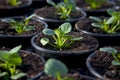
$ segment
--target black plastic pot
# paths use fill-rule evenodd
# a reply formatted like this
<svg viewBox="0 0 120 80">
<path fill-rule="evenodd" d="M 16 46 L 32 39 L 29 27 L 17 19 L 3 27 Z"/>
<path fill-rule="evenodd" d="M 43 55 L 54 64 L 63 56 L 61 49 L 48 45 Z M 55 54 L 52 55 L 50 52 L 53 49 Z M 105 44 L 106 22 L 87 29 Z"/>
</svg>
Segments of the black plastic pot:
<svg viewBox="0 0 120 80">
<path fill-rule="evenodd" d="M 43 33 L 39 33 L 41 34 L 38 34 L 31 39 L 31 43 L 33 47 L 35 50 L 35 52 L 41 56 L 43 56 L 46 60 L 50 58 L 55 58 L 60 60 L 65 63 L 68 67 L 69 68 L 78 68 L 82 67 L 85 68 L 86 67 L 85 63 L 86 59 L 90 53 L 91 53 L 97 49 L 99 45 L 96 39 L 95 38 L 91 38 L 95 40 L 95 46 L 91 48 L 82 50 L 81 51 L 77 50 L 79 51 L 69 51 L 69 49 L 66 53 L 64 50 L 62 52 L 58 50 L 54 50 L 43 48 L 43 47 L 38 45 L 35 43 L 35 39 L 40 35 Z M 93 42 L 92 40 L 91 43 Z M 82 35 L 84 35 L 83 33 Z"/>
<path fill-rule="evenodd" d="M 60 25 L 64 23 L 65 22 L 70 22 L 74 27 L 75 22 L 77 22 L 77 21 L 86 17 L 86 13 L 80 8 L 76 7 L 78 8 L 75 9 L 82 13 L 83 16 L 79 17 L 79 18 L 67 20 L 53 19 L 49 19 L 42 17 L 39 15 L 37 15 L 37 12 L 41 11 L 43 9 L 39 9 L 35 10 L 34 14 L 36 14 L 36 15 L 39 19 L 44 21 L 48 23 L 49 28 L 53 29 L 58 27 Z M 49 14 L 49 13 L 48 12 L 48 14 Z"/>
<path fill-rule="evenodd" d="M 92 66 L 90 62 L 92 58 L 95 54 L 95 52 L 91 54 L 90 54 L 87 59 L 86 61 L 86 65 L 88 69 L 95 77 L 100 78 L 97 80 L 101 79 L 99 80 L 106 80 L 103 75 L 96 71 Z"/>
<path fill-rule="evenodd" d="M 5 17 L 18 16 L 22 15 L 20 16 L 25 15 L 31 13 L 30 6 L 32 4 L 32 0 L 25 0 L 23 1 L 27 4 L 25 5 L 24 5 L 17 7 L 3 8 L 5 9 L 0 8 L 0 13 L 1 11 L 0 16 L 1 18 Z"/>
<path fill-rule="evenodd" d="M 21 34 L 19 35 L 11 35 L 7 34 L 9 35 L 1 34 L 0 35 L 0 46 L 3 46 L 11 48 L 18 45 L 23 45 L 23 48 L 29 47 L 30 45 L 30 41 L 33 36 L 41 32 L 39 30 L 41 29 L 38 30 L 36 27 L 36 32 L 35 32 L 32 34 L 25 35 Z M 42 31 L 43 29 L 48 27 L 47 23 L 43 21 L 33 18 L 33 19 L 31 20 L 36 21 L 39 23 L 43 23 L 38 27 L 40 27 L 44 28 L 40 30 Z M 23 17 L 12 17 L 10 18 L 18 19 L 18 20 L 22 18 Z M 6 18 L 1 18 L 4 19 L 8 19 Z"/>
<path fill-rule="evenodd" d="M 78 26 L 78 22 L 84 23 L 83 22 L 83 20 L 78 21 L 75 25 L 75 30 L 79 31 L 92 36 L 94 37 L 99 41 L 100 47 L 105 46 L 111 46 L 120 45 L 120 41 L 119 43 L 120 39 L 120 33 L 111 34 L 107 34 L 95 33 L 82 29 Z M 86 23 L 85 25 L 92 25 L 90 23 L 88 24 Z M 84 25 L 82 26 L 84 27 Z M 89 26 L 91 27 L 93 26 Z"/>
</svg>

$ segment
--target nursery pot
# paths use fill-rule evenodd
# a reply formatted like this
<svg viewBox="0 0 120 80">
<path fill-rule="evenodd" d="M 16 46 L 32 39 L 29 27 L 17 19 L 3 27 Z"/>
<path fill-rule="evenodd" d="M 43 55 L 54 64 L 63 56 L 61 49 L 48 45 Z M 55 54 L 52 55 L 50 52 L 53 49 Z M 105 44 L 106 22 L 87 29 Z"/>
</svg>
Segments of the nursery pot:
<svg viewBox="0 0 120 80">
<path fill-rule="evenodd" d="M 29 23 L 29 25 L 31 25 L 35 27 L 35 30 L 30 31 L 21 33 L 18 33 L 13 30 L 12 30 L 7 27 L 11 27 L 8 23 L 0 22 L 1 23 L 0 36 L 0 44 L 1 46 L 5 46 L 11 48 L 18 45 L 23 45 L 23 48 L 25 48 L 29 46 L 30 46 L 30 41 L 33 35 L 34 37 L 35 34 L 39 34 L 37 33 L 42 32 L 43 29 L 48 27 L 47 23 L 44 22 L 40 20 L 33 18 L 32 18 Z M 25 18 L 19 17 L 12 17 L 13 19 L 18 20 L 22 20 Z M 0 20 L 6 19 L 8 18 L 3 18 Z"/>
<path fill-rule="evenodd" d="M 120 38 L 118 37 L 120 37 L 120 33 L 119 32 L 114 34 L 106 34 L 99 32 L 101 31 L 97 32 L 93 32 L 96 31 L 94 30 L 98 28 L 93 28 L 95 27 L 91 26 L 91 23 L 95 22 L 90 20 L 89 18 L 89 21 L 87 17 L 86 19 L 82 19 L 78 21 L 75 25 L 75 29 L 78 31 L 82 32 L 89 35 L 93 36 L 99 41 L 100 47 L 105 46 L 109 46 L 120 45 L 119 40 L 120 42 Z"/>
<path fill-rule="evenodd" d="M 46 60 L 50 58 L 55 58 L 60 60 L 64 62 L 68 67 L 69 68 L 77 68 L 81 67 L 85 68 L 85 63 L 86 59 L 91 52 L 95 51 L 98 47 L 98 41 L 94 38 L 90 36 L 88 36 L 82 33 L 75 33 L 74 31 L 75 36 L 76 34 L 80 34 L 77 36 L 83 36 L 83 41 L 79 42 L 81 41 L 79 41 L 75 43 L 74 44 L 73 46 L 72 44 L 70 50 L 69 48 L 65 50 L 61 51 L 58 49 L 53 49 L 55 48 L 50 46 L 48 47 L 49 46 L 44 47 L 40 44 L 42 43 L 39 43 L 39 41 L 43 36 L 43 34 L 41 33 L 35 36 L 31 39 L 31 43 L 37 54 L 38 54 L 44 57 Z M 82 46 L 79 45 L 85 45 L 83 46 L 86 47 L 88 47 L 88 50 L 87 48 L 82 48 L 84 47 Z M 85 43 L 87 44 L 84 44 Z M 89 44 L 89 47 L 88 46 Z"/>
<path fill-rule="evenodd" d="M 72 18 L 68 20 L 61 20 L 57 17 L 58 18 L 53 18 L 53 15 L 55 15 L 55 9 L 52 7 L 43 7 L 43 8 L 35 10 L 34 14 L 36 14 L 36 15 L 39 19 L 44 21 L 48 23 L 49 28 L 53 29 L 57 28 L 57 27 L 65 22 L 69 22 L 73 25 L 71 26 L 74 26 L 75 22 L 86 17 L 86 13 L 80 8 L 76 7 L 77 12 L 70 13 L 72 14 L 70 15 L 75 17 L 76 18 Z M 48 16 L 52 15 L 52 17 L 51 18 Z M 80 16 L 75 16 L 78 15 Z M 48 9 L 48 10 L 47 11 L 47 9 Z M 52 12 L 52 10 L 53 10 L 53 11 Z M 41 13 L 42 13 L 42 14 L 41 15 Z M 53 14 L 50 14 L 51 13 Z M 43 15 L 44 14 L 46 15 Z"/>
<path fill-rule="evenodd" d="M 30 9 L 30 5 L 32 4 L 32 0 L 20 0 L 24 2 L 22 3 L 21 4 L 17 6 L 13 6 L 5 5 L 5 7 L 1 7 L 0 9 L 0 13 L 1 11 L 0 16 L 1 18 L 5 17 L 18 16 L 22 15 L 20 16 L 25 15 L 31 12 Z M 2 5 L 1 4 L 1 6 L 2 6 Z"/>
<path fill-rule="evenodd" d="M 106 9 L 112 9 L 113 7 L 113 10 L 116 6 L 115 2 L 113 1 L 111 1 L 107 0 L 107 3 L 106 3 L 99 8 L 95 9 L 88 9 L 88 4 L 86 4 L 85 0 L 77 0 L 75 1 L 77 5 L 77 6 L 83 9 L 87 14 L 87 16 L 103 16 L 104 13 L 105 16 L 109 16 L 106 11 L 108 10 Z"/>
</svg>

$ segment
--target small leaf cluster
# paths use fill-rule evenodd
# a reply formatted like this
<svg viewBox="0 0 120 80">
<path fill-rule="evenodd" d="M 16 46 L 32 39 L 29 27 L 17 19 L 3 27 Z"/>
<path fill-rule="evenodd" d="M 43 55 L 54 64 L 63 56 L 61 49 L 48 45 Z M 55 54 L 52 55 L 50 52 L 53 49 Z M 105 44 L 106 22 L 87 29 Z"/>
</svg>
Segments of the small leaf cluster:
<svg viewBox="0 0 120 80">
<path fill-rule="evenodd" d="M 68 69 L 65 64 L 58 60 L 54 59 L 50 59 L 46 62 L 45 66 L 44 71 L 49 77 L 57 78 L 57 80 L 74 80 L 74 79 L 70 77 L 67 77 L 64 75 L 68 74 Z M 64 76 L 64 77 L 63 78 L 63 76 Z"/>
<path fill-rule="evenodd" d="M 48 38 L 42 38 L 40 41 L 40 43 L 44 46 L 48 44 L 52 46 L 61 50 L 70 46 L 71 46 L 71 44 L 75 41 L 77 41 L 83 39 L 83 37 L 74 37 L 74 36 L 67 34 L 71 32 L 72 28 L 71 24 L 67 22 L 65 23 L 64 23 L 58 27 L 58 28 L 53 30 L 51 29 L 44 29 L 43 32 L 44 35 L 52 36 L 52 38 L 54 41 L 55 42 L 50 42 Z"/>
<path fill-rule="evenodd" d="M 6 3 L 12 6 L 16 6 L 22 3 L 21 0 L 6 0 Z"/>
<path fill-rule="evenodd" d="M 70 13 L 75 10 L 76 10 L 76 2 L 75 4 L 74 0 L 64 0 L 64 1 L 57 4 L 53 3 L 55 2 L 51 0 L 47 0 L 47 3 L 51 5 L 53 5 L 56 10 L 56 12 L 59 16 L 60 14 L 60 19 L 65 20 L 69 20 L 70 18 Z"/>
<path fill-rule="evenodd" d="M 118 52 L 115 48 L 109 47 L 102 47 L 104 48 L 100 48 L 99 52 L 100 51 L 106 52 L 112 55 L 114 59 L 112 62 L 113 65 L 120 65 L 120 53 L 118 53 Z"/>
<path fill-rule="evenodd" d="M 87 8 L 91 9 L 95 9 L 99 8 L 108 1 L 106 0 L 85 0 L 86 3 L 89 4 L 89 7 Z"/>
<path fill-rule="evenodd" d="M 2 23 L 3 22 L 10 24 L 12 30 L 13 28 L 17 33 L 21 33 L 33 30 L 36 28 L 33 26 L 28 25 L 30 20 L 34 15 L 32 15 L 24 19 L 24 21 L 18 21 L 14 19 L 10 18 L 8 18 L 2 19 Z"/>
<path fill-rule="evenodd" d="M 111 34 L 116 33 L 119 29 L 120 31 L 120 12 L 115 11 L 110 9 L 107 10 L 108 14 L 110 14 L 111 17 L 109 18 L 104 18 L 103 20 L 97 17 L 91 16 L 89 18 L 94 20 L 98 22 L 97 23 L 93 23 L 91 24 L 92 26 L 100 29 L 109 34 Z"/>
<path fill-rule="evenodd" d="M 27 74 L 22 72 L 18 69 L 16 67 L 21 65 L 22 64 L 22 60 L 19 54 L 18 53 L 18 52 L 21 48 L 21 44 L 20 46 L 18 46 L 14 48 L 9 51 L 3 50 L 5 51 L 0 51 L 0 79 L 5 80 L 16 80 L 27 75 Z"/>
</svg>

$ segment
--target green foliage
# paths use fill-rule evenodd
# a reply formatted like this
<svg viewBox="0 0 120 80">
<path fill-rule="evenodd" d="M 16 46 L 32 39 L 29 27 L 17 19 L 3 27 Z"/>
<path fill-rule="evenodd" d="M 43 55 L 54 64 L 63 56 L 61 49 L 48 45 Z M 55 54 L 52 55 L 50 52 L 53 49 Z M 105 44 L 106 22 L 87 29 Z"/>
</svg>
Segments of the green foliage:
<svg viewBox="0 0 120 80">
<path fill-rule="evenodd" d="M 89 18 L 94 20 L 98 22 L 96 23 L 95 23 L 90 24 L 94 27 L 99 28 L 107 33 L 111 34 L 116 33 L 119 29 L 120 31 L 120 12 L 117 12 L 109 9 L 108 11 L 107 9 L 108 14 L 112 15 L 111 16 L 111 17 L 107 19 L 108 18 L 104 18 L 103 20 L 97 17 L 91 16 Z"/>
<path fill-rule="evenodd" d="M 43 30 L 43 34 L 50 36 L 52 36 L 52 39 L 56 42 L 52 43 L 50 42 L 48 38 L 42 38 L 40 41 L 40 43 L 44 46 L 48 44 L 52 46 L 61 50 L 64 48 L 66 48 L 70 46 L 71 46 L 71 44 L 75 41 L 81 40 L 83 37 L 75 37 L 68 34 L 69 33 L 71 32 L 72 28 L 71 24 L 67 22 L 65 23 L 63 23 L 63 24 L 59 26 L 60 27 L 54 30 L 50 29 L 45 29 Z"/>
<path fill-rule="evenodd" d="M 64 0 L 64 1 L 57 4 L 56 4 L 51 0 L 47 0 L 47 3 L 51 5 L 53 5 L 56 10 L 56 12 L 59 16 L 60 14 L 60 19 L 65 20 L 71 19 L 70 18 L 70 13 L 75 10 L 76 10 L 76 5 L 74 1 L 75 0 Z"/>
<path fill-rule="evenodd" d="M 61 77 L 66 75 L 68 73 L 68 69 L 65 64 L 58 60 L 54 59 L 50 59 L 46 62 L 44 71 L 48 76 L 53 77 L 58 79 L 56 80 L 73 80 L 73 79 L 69 77 L 65 77 L 61 78 Z"/>
<path fill-rule="evenodd" d="M 91 9 L 95 9 L 99 8 L 108 1 L 106 0 L 85 0 L 85 2 L 89 4 L 89 8 Z"/>
<path fill-rule="evenodd" d="M 22 3 L 21 0 L 6 0 L 6 2 L 12 6 L 16 6 Z"/>
<path fill-rule="evenodd" d="M 5 22 L 10 24 L 11 25 L 11 29 L 14 29 L 16 32 L 21 33 L 33 30 L 36 28 L 34 26 L 30 26 L 29 23 L 30 19 L 35 15 L 32 15 L 24 19 L 24 21 L 17 21 L 14 19 L 10 18 L 2 19 L 2 22 Z"/>
<path fill-rule="evenodd" d="M 22 64 L 22 60 L 18 53 L 18 52 L 21 48 L 21 44 L 20 46 L 18 46 L 14 48 L 9 51 L 0 51 L 0 69 L 2 68 L 4 70 L 0 70 L 0 74 L 0 78 L 4 78 L 6 79 L 5 80 L 7 79 L 4 77 L 7 77 L 8 80 L 10 79 L 15 80 L 27 75 L 26 73 L 20 72 L 20 70 L 16 69 L 16 67 L 21 65 Z"/>
<path fill-rule="evenodd" d="M 100 48 L 99 51 L 101 51 L 106 52 L 112 55 L 114 59 L 112 62 L 113 65 L 120 65 L 120 53 L 118 53 L 118 52 L 115 48 L 109 47 L 102 47 L 104 48 Z"/>
</svg>

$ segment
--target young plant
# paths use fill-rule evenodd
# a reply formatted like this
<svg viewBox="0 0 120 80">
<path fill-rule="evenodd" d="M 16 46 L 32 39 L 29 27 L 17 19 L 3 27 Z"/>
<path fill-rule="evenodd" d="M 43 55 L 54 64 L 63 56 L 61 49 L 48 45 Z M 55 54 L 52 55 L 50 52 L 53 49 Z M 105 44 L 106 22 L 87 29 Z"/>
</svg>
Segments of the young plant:
<svg viewBox="0 0 120 80">
<path fill-rule="evenodd" d="M 115 48 L 107 47 L 102 47 L 104 48 L 100 48 L 100 51 L 106 52 L 112 55 L 114 59 L 112 62 L 113 65 L 120 65 L 120 53 L 118 53 L 118 52 Z"/>
<path fill-rule="evenodd" d="M 11 5 L 12 6 L 16 6 L 22 3 L 21 0 L 6 0 L 6 3 Z"/>
<path fill-rule="evenodd" d="M 64 0 L 64 1 L 57 4 L 56 4 L 51 0 L 47 0 L 47 3 L 51 5 L 53 5 L 56 10 L 56 12 L 59 16 L 60 14 L 60 19 L 65 20 L 71 19 L 70 18 L 70 13 L 75 10 L 76 10 L 76 5 L 74 1 L 75 0 Z"/>
<path fill-rule="evenodd" d="M 85 2 L 89 4 L 88 10 L 89 9 L 95 9 L 99 8 L 108 1 L 106 0 L 85 0 Z"/>
<path fill-rule="evenodd" d="M 24 19 L 24 21 L 17 21 L 14 19 L 10 18 L 2 19 L 2 22 L 5 22 L 10 24 L 11 25 L 11 29 L 14 29 L 16 32 L 21 33 L 33 30 L 36 28 L 34 26 L 30 26 L 29 23 L 30 19 L 34 16 L 36 15 L 32 15 Z"/>
<path fill-rule="evenodd" d="M 10 80 L 10 79 L 14 80 L 18 79 L 27 75 L 27 74 L 22 72 L 18 69 L 16 69 L 16 67 L 21 65 L 22 64 L 22 60 L 18 53 L 21 48 L 21 44 L 20 46 L 18 46 L 14 48 L 9 51 L 0 51 L 0 70 L 1 68 L 0 73 L 0 80 L 2 77 L 2 80 Z"/>
<path fill-rule="evenodd" d="M 108 14 L 112 15 L 111 16 L 111 17 L 107 19 L 108 18 L 103 19 L 103 20 L 97 17 L 91 16 L 89 18 L 94 20 L 98 22 L 96 23 L 95 23 L 90 24 L 94 27 L 99 28 L 109 34 L 111 34 L 116 33 L 119 29 L 120 31 L 120 12 L 117 12 L 109 9 L 108 11 L 107 9 Z"/>
<path fill-rule="evenodd" d="M 81 40 L 83 37 L 75 37 L 71 35 L 67 34 L 71 32 L 72 27 L 70 23 L 66 22 L 67 23 L 64 23 L 58 27 L 58 28 L 53 30 L 51 29 L 45 29 L 43 30 L 43 34 L 50 36 L 52 36 L 52 38 L 54 41 L 55 42 L 50 42 L 48 38 L 42 38 L 40 41 L 40 43 L 44 46 L 48 44 L 52 46 L 61 50 L 70 46 L 71 46 L 71 44 L 75 41 Z"/>
<path fill-rule="evenodd" d="M 57 78 L 57 80 L 73 80 L 73 78 L 69 77 L 63 77 L 68 73 L 68 69 L 65 64 L 58 60 L 54 59 L 50 59 L 46 62 L 45 66 L 44 71 L 49 77 Z"/>
</svg>

